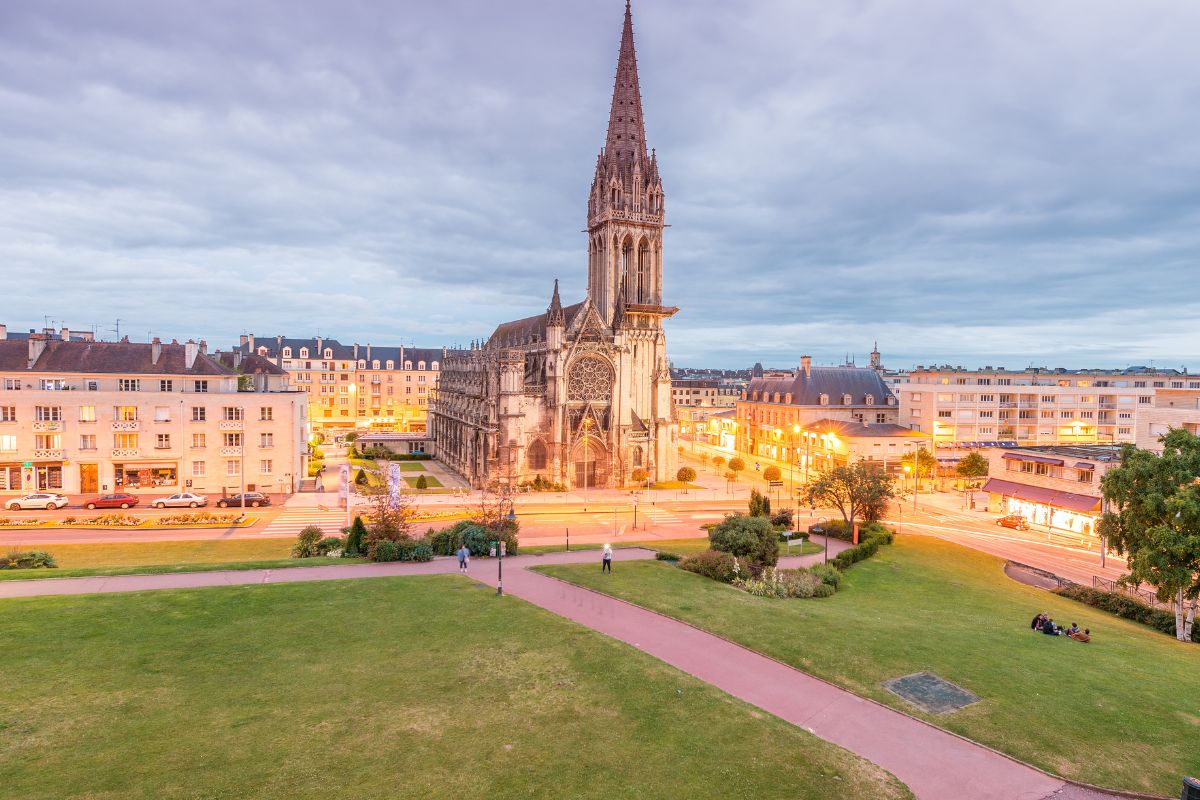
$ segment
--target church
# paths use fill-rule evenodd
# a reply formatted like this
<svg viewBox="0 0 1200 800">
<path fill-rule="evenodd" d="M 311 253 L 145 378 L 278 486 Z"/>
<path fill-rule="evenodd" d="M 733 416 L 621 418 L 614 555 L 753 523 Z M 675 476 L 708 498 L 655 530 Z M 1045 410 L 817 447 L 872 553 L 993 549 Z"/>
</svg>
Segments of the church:
<svg viewBox="0 0 1200 800">
<path fill-rule="evenodd" d="M 546 312 L 499 325 L 486 341 L 446 358 L 430 409 L 429 426 L 439 460 L 477 486 L 515 485 L 538 478 L 575 488 L 615 488 L 630 484 L 635 470 L 646 470 L 650 480 L 673 479 L 677 429 L 674 419 L 663 321 L 679 310 L 663 304 L 664 195 L 655 152 L 647 149 L 630 6 L 627 1 L 606 140 L 598 156 L 587 207 L 588 279 L 584 301 L 563 306 L 555 279 Z"/>
</svg>

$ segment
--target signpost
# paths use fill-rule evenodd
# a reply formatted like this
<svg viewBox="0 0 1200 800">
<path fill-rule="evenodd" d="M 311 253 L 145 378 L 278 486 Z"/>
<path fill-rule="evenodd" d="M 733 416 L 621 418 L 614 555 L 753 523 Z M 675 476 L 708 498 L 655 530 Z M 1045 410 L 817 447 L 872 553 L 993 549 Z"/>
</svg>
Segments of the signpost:
<svg viewBox="0 0 1200 800">
<path fill-rule="evenodd" d="M 340 465 L 339 478 L 339 501 L 344 503 L 346 511 L 346 527 L 351 526 L 351 505 L 349 500 L 350 482 L 350 467 L 349 463 Z"/>
</svg>

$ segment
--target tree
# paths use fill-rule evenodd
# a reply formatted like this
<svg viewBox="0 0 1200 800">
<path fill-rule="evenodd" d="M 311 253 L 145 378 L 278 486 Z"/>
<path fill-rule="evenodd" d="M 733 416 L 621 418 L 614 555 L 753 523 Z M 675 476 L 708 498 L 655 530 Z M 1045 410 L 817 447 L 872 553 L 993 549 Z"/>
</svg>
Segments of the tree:
<svg viewBox="0 0 1200 800">
<path fill-rule="evenodd" d="M 710 457 L 708 453 L 702 451 L 699 456 L 701 461 L 702 465 L 706 465 L 709 461 Z"/>
<path fill-rule="evenodd" d="M 686 484 L 695 480 L 698 476 L 694 468 L 684 466 L 678 469 L 676 476 L 677 481 Z"/>
<path fill-rule="evenodd" d="M 363 551 L 374 561 L 376 548 L 379 542 L 384 541 L 398 542 L 411 538 L 412 523 L 416 515 L 413 495 L 401 491 L 394 499 L 387 484 L 382 482 L 364 484 L 360 493 L 365 495 L 371 510 L 368 515 L 367 528 Z"/>
<path fill-rule="evenodd" d="M 766 467 L 763 471 L 763 477 L 767 482 L 781 480 L 781 471 L 779 467 L 773 465 Z"/>
<path fill-rule="evenodd" d="M 417 479 L 415 483 L 415 488 L 419 490 L 423 490 L 428 488 L 428 481 L 426 475 L 422 474 Z"/>
<path fill-rule="evenodd" d="M 922 448 L 917 451 L 917 461 L 919 465 L 919 477 L 928 478 L 935 475 L 938 462 L 936 457 L 929 450 Z M 902 465 L 912 468 L 914 461 L 913 453 L 910 452 L 902 456 L 901 461 Z"/>
<path fill-rule="evenodd" d="M 749 501 L 749 515 L 755 517 L 771 517 L 771 510 L 769 497 L 759 492 L 755 489 L 752 489 Z"/>
<path fill-rule="evenodd" d="M 367 529 L 361 517 L 356 515 L 351 526 L 347 530 L 347 534 L 342 554 L 348 557 L 353 557 L 362 554 L 364 547 L 364 542 L 367 536 Z"/>
<path fill-rule="evenodd" d="M 734 473 L 734 480 L 738 479 L 736 474 L 745 469 L 745 461 L 739 457 L 734 457 L 728 461 L 728 468 L 730 472 Z"/>
<path fill-rule="evenodd" d="M 1127 585 L 1146 583 L 1154 587 L 1159 600 L 1174 604 L 1177 640 L 1190 642 L 1200 591 L 1200 438 L 1183 429 L 1171 429 L 1159 439 L 1163 446 L 1162 455 L 1128 445 L 1122 449 L 1120 466 L 1109 470 L 1101 482 L 1102 495 L 1112 509 L 1103 514 L 1098 528 L 1118 554 L 1125 555 L 1129 573 L 1120 580 Z"/>
<path fill-rule="evenodd" d="M 343 438 L 345 442 L 349 444 L 357 441 L 358 435 L 356 432 L 350 432 L 345 434 Z"/>
<path fill-rule="evenodd" d="M 857 519 L 877 522 L 886 511 L 888 501 L 895 497 L 894 479 L 872 464 L 858 462 L 844 466 L 838 466 L 818 472 L 806 491 L 808 502 L 814 506 L 818 505 L 837 507 L 848 525 L 853 525 Z"/>
<path fill-rule="evenodd" d="M 754 517 L 742 515 L 730 515 L 722 522 L 712 527 L 709 532 L 710 546 L 713 550 L 729 553 L 748 562 L 752 566 L 760 569 L 767 566 L 774 566 L 778 559 L 778 535 L 768 519 L 764 517 Z"/>
<path fill-rule="evenodd" d="M 726 460 L 723 456 L 717 455 L 712 458 L 712 463 L 716 472 L 720 475 L 722 466 L 725 464 Z"/>
<path fill-rule="evenodd" d="M 975 480 L 987 476 L 989 472 L 989 464 L 988 459 L 978 452 L 971 452 L 962 458 L 956 466 L 955 471 L 961 477 L 970 480 Z"/>
<path fill-rule="evenodd" d="M 359 468 L 355 476 L 354 483 L 359 486 L 367 486 L 369 482 L 368 478 L 364 469 Z"/>
<path fill-rule="evenodd" d="M 631 472 L 630 479 L 635 484 L 644 484 L 648 479 L 648 474 L 646 470 L 642 468 L 636 468 Z"/>
</svg>

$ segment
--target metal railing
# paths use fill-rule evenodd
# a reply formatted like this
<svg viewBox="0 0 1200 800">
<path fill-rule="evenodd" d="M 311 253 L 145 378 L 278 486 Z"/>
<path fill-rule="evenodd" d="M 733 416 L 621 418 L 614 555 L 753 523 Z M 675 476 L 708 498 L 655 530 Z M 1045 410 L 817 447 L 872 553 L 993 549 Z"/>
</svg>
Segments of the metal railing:
<svg viewBox="0 0 1200 800">
<path fill-rule="evenodd" d="M 1125 585 L 1113 580 L 1094 575 L 1092 581 L 1093 588 L 1112 593 L 1125 594 L 1152 608 L 1164 607 L 1169 608 L 1170 604 L 1159 601 L 1154 591 L 1142 588 L 1141 584 L 1134 586 Z"/>
</svg>

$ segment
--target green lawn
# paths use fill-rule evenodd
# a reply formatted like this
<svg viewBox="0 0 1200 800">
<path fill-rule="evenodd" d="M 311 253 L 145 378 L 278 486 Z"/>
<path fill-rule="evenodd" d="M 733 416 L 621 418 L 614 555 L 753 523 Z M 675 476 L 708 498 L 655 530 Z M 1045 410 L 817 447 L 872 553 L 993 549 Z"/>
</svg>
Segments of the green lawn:
<svg viewBox="0 0 1200 800">
<path fill-rule="evenodd" d="M 427 488 L 438 488 L 443 487 L 441 483 L 434 475 L 424 475 L 427 483 Z M 403 478 L 410 488 L 416 488 L 419 478 L 405 475 Z"/>
<path fill-rule="evenodd" d="M 617 540 L 611 542 L 614 548 L 643 547 L 649 549 L 683 555 L 700 552 L 708 549 L 709 541 L 706 537 L 694 537 L 685 539 L 629 541 Z M 822 552 L 821 546 L 808 542 L 800 544 L 798 540 L 789 549 L 781 542 L 779 548 L 780 555 L 808 555 Z M 535 554 L 565 551 L 565 545 L 543 545 L 545 546 L 520 547 L 520 554 Z M 600 543 L 593 544 L 573 544 L 570 550 L 599 550 L 604 546 Z"/>
<path fill-rule="evenodd" d="M 1061 775 L 1110 787 L 1170 794 L 1178 791 L 1181 775 L 1200 772 L 1200 649 L 1136 624 L 1017 583 L 1004 576 L 1000 559 L 933 539 L 899 537 L 896 544 L 848 571 L 838 594 L 829 600 L 765 600 L 660 563 L 628 563 L 609 576 L 583 566 L 541 567 L 547 573 L 604 591 L 690 622 L 848 688 Z M 924 714 L 880 687 L 883 681 L 927 669 L 980 695 L 981 703 L 939 718 Z M 1092 645 L 1030 632 L 1029 621 L 1040 610 L 1065 624 L 1074 621 L 1094 631 Z"/>
<path fill-rule="evenodd" d="M 426 468 L 423 462 L 393 462 L 398 464 L 399 471 L 404 472 L 427 472 Z"/>
<path fill-rule="evenodd" d="M 6 798 L 310 798 L 753 798 L 908 797 L 906 790 L 879 768 L 699 682 L 636 650 L 456 575 L 0 601 L 0 674 L 10 676 L 0 710 L 0 785 Z"/>
</svg>

